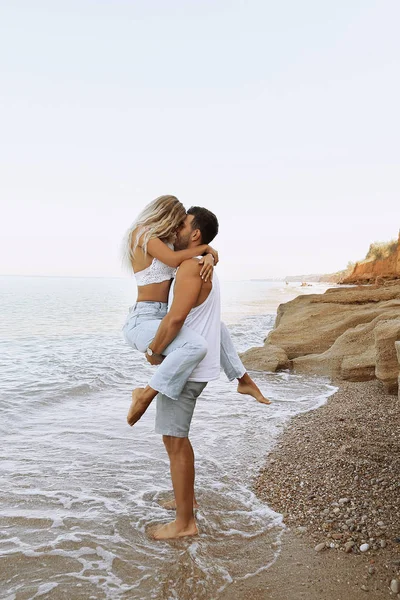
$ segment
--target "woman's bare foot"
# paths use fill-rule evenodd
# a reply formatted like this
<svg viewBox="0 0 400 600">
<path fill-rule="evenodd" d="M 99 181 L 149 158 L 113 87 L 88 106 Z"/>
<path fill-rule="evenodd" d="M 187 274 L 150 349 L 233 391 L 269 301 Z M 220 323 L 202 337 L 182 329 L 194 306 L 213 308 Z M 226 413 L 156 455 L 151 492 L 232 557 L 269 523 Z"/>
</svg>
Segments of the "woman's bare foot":
<svg viewBox="0 0 400 600">
<path fill-rule="evenodd" d="M 127 417 L 127 421 L 130 426 L 132 426 L 140 419 L 147 409 L 151 402 L 153 398 L 149 400 L 144 388 L 136 388 L 132 393 L 132 402 L 129 409 Z"/>
<path fill-rule="evenodd" d="M 162 526 L 156 528 L 152 533 L 152 537 L 157 540 L 163 540 L 172 539 L 189 536 L 193 536 L 198 535 L 198 531 L 195 521 L 191 522 L 188 526 L 184 527 L 180 526 L 175 520 Z"/>
<path fill-rule="evenodd" d="M 245 373 L 242 378 L 238 379 L 239 382 L 237 390 L 239 393 L 252 396 L 259 402 L 265 404 L 271 404 L 270 400 L 264 397 L 258 387 L 248 374 L 249 373 Z"/>
<path fill-rule="evenodd" d="M 174 498 L 172 499 L 161 503 L 161 505 L 162 507 L 168 510 L 176 510 L 176 502 Z M 200 507 L 199 506 L 196 500 L 194 500 L 193 507 L 194 509 L 198 509 Z"/>
</svg>

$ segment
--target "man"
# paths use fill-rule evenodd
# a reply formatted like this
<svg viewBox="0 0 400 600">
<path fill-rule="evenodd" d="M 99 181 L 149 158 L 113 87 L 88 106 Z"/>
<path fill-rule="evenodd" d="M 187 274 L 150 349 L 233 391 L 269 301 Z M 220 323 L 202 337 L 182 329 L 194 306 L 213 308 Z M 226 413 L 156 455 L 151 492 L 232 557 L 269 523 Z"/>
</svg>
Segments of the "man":
<svg viewBox="0 0 400 600">
<path fill-rule="evenodd" d="M 209 381 L 219 378 L 220 368 L 220 298 L 218 278 L 214 272 L 212 281 L 205 282 L 200 278 L 197 259 L 191 259 L 182 263 L 177 272 L 170 309 L 162 321 L 151 344 L 153 355 L 146 358 L 153 364 L 159 364 L 161 351 L 174 339 L 184 323 L 205 338 L 208 345 L 207 355 L 195 369 L 185 386 L 178 400 L 173 400 L 161 394 L 157 395 L 156 424 L 156 432 L 161 433 L 170 461 L 170 468 L 176 507 L 176 519 L 171 522 L 156 529 L 153 533 L 154 539 L 168 539 L 194 535 L 198 533 L 193 511 L 194 497 L 194 452 L 188 437 L 191 420 L 197 399 Z M 175 246 L 176 250 L 201 245 L 206 238 L 210 242 L 218 233 L 218 222 L 216 216 L 205 208 L 194 207 L 189 210 L 184 224 L 178 234 Z"/>
</svg>

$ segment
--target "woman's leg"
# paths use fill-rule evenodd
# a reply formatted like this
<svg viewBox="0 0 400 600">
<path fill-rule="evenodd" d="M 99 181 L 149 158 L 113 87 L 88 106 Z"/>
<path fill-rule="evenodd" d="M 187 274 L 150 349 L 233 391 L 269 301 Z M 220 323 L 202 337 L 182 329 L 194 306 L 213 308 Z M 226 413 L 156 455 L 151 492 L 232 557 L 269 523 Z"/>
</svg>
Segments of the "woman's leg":
<svg viewBox="0 0 400 600">
<path fill-rule="evenodd" d="M 265 404 L 270 404 L 269 400 L 265 398 L 246 370 L 238 355 L 229 332 L 225 324 L 221 321 L 221 337 L 220 360 L 221 366 L 230 381 L 238 378 L 238 386 L 237 391 L 240 393 L 253 396 L 258 401 Z"/>
<path fill-rule="evenodd" d="M 246 373 L 246 369 L 241 361 L 235 348 L 228 329 L 225 324 L 221 321 L 221 335 L 220 358 L 220 364 L 229 381 L 233 381 L 235 379 L 240 379 Z"/>
<path fill-rule="evenodd" d="M 159 392 L 173 399 L 177 399 L 180 395 L 183 388 L 195 367 L 202 361 L 207 352 L 207 343 L 203 337 L 187 327 L 183 326 L 176 338 L 163 350 L 164 361 L 157 367 L 155 374 L 151 378 L 146 388 L 136 388 L 132 394 L 132 402 L 127 419 L 130 426 L 138 421 L 154 398 Z M 141 352 L 145 352 L 148 346 L 154 338 L 160 322 L 159 320 L 144 321 L 131 332 L 129 343 Z"/>
</svg>

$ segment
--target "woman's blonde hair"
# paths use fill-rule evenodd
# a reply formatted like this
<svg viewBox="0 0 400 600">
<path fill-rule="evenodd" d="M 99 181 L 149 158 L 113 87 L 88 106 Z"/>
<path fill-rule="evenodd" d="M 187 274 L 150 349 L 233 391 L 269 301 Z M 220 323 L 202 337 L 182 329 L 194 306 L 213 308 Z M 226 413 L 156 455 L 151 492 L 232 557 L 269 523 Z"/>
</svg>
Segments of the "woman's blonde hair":
<svg viewBox="0 0 400 600">
<path fill-rule="evenodd" d="M 147 244 L 150 239 L 158 238 L 164 241 L 169 241 L 175 232 L 182 224 L 186 216 L 186 211 L 183 205 L 175 196 L 169 195 L 164 195 L 157 198 L 148 204 L 138 216 L 127 232 L 125 237 L 123 250 L 124 252 L 124 263 L 132 269 L 132 260 L 140 238 L 142 237 L 142 242 L 141 246 L 145 254 L 147 253 Z"/>
</svg>

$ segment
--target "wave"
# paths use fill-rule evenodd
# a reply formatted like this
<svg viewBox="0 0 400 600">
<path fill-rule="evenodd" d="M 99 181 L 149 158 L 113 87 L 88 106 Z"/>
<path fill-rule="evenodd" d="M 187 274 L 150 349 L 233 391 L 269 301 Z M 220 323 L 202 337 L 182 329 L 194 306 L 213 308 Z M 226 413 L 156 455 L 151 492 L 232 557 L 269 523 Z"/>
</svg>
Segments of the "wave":
<svg viewBox="0 0 400 600">
<path fill-rule="evenodd" d="M 28 399 L 31 404 L 38 406 L 52 402 L 60 402 L 70 397 L 83 396 L 106 390 L 125 391 L 128 385 L 134 387 L 147 381 L 152 373 L 152 367 L 146 363 L 143 356 L 126 345 L 119 333 L 107 334 L 80 335 L 64 337 L 52 336 L 39 338 L 33 337 L 2 344 L 2 352 L 0 362 L 0 384 L 3 392 L 0 401 L 0 408 L 7 410 L 19 406 Z M 245 316 L 229 327 L 237 350 L 241 352 L 254 345 L 262 345 L 266 333 L 273 327 L 274 315 Z"/>
</svg>

